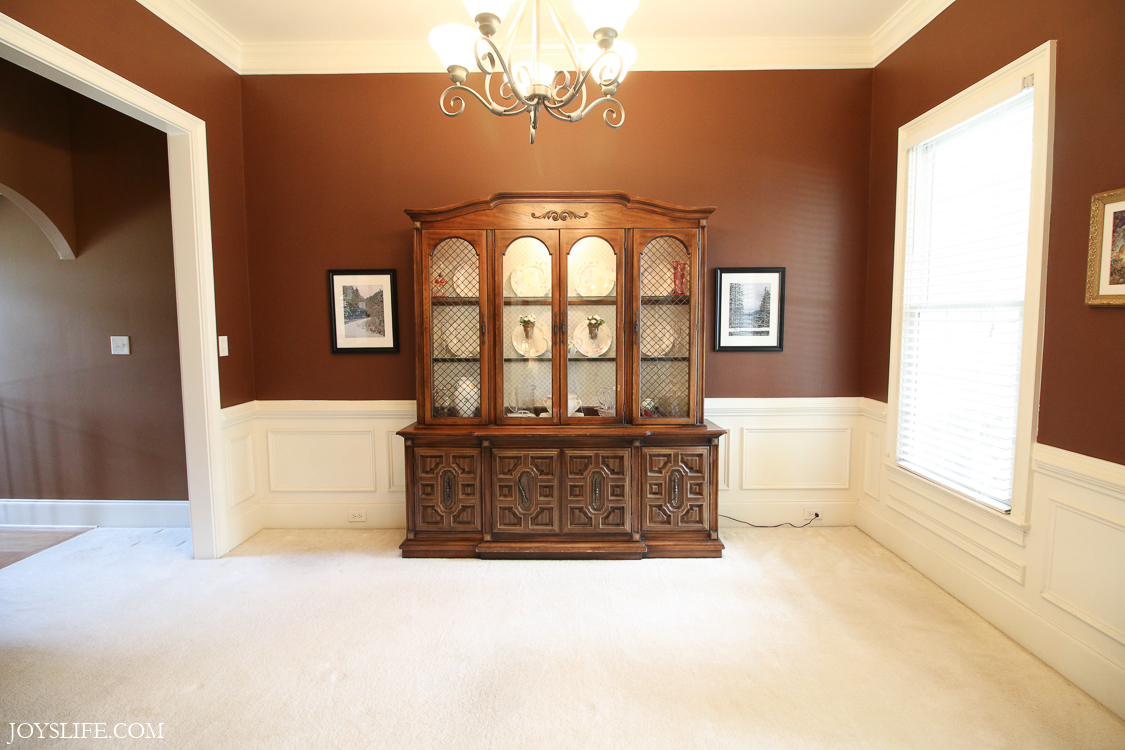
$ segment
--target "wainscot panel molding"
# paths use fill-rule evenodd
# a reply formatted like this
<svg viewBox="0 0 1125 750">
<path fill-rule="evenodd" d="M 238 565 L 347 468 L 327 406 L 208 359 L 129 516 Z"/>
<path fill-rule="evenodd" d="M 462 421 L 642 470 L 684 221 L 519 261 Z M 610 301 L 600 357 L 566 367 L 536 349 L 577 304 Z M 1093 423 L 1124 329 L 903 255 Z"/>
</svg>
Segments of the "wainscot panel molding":
<svg viewBox="0 0 1125 750">
<path fill-rule="evenodd" d="M 189 501 L 179 501 L 93 500 L 5 499 L 0 501 L 0 525 L 43 526 L 94 526 L 128 528 L 187 528 L 190 524 Z"/>
<path fill-rule="evenodd" d="M 893 460 L 893 446 L 884 445 L 886 430 L 885 406 L 864 399 L 856 430 L 864 435 L 857 526 L 923 573 L 1118 714 L 1125 717 L 1125 467 L 1043 445 L 1034 445 L 1032 459 L 1034 474 L 1030 493 L 1028 523 L 1019 525 L 1006 515 L 962 497 L 897 466 Z"/>
<path fill-rule="evenodd" d="M 414 401 L 255 401 L 222 410 L 229 480 L 228 517 L 232 542 L 237 545 L 263 528 L 405 528 L 406 473 L 403 440 L 394 433 L 414 421 L 417 411 Z M 822 515 L 815 525 L 854 525 L 863 451 L 852 425 L 863 413 L 858 398 L 802 399 L 705 399 L 705 416 L 732 430 L 719 444 L 719 513 L 755 524 L 804 523 L 805 509 L 815 509 Z M 747 450 L 742 445 L 742 431 L 771 440 L 783 435 L 781 448 L 795 455 L 773 456 L 791 469 L 778 481 L 754 482 L 746 465 Z M 352 511 L 364 511 L 366 521 L 349 523 Z M 818 460 L 809 464 L 806 453 L 815 449 Z M 723 519 L 722 526 L 735 526 L 735 522 Z"/>
</svg>

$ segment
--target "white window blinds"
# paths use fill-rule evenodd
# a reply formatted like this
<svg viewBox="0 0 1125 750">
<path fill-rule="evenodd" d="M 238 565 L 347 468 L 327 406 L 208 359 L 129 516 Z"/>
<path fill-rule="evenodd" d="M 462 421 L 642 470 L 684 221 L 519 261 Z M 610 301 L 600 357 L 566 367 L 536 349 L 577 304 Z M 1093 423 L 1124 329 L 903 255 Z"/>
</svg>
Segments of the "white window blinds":
<svg viewBox="0 0 1125 750">
<path fill-rule="evenodd" d="M 1032 177 L 1033 139 L 1033 88 L 909 150 L 898 423 L 897 459 L 902 466 L 979 500 L 1005 509 L 1011 506 L 1015 454 Z"/>
</svg>

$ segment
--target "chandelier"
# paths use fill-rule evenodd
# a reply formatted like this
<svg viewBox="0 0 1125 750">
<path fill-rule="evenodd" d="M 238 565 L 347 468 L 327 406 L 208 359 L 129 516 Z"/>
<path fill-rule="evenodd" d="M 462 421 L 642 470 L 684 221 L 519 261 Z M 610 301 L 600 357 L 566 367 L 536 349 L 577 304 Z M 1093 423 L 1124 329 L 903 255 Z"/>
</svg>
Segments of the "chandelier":
<svg viewBox="0 0 1125 750">
<path fill-rule="evenodd" d="M 464 0 L 465 6 L 477 24 L 477 29 L 462 24 L 444 24 L 433 29 L 428 38 L 454 84 L 442 92 L 439 102 L 443 113 L 453 118 L 465 111 L 465 95 L 471 95 L 493 114 L 504 117 L 530 113 L 530 141 L 534 145 L 541 112 L 566 122 L 578 122 L 598 106 L 606 105 L 602 119 L 612 128 L 620 128 L 624 121 L 624 108 L 614 96 L 637 55 L 634 46 L 616 40 L 640 0 L 573 0 L 574 6 L 595 41 L 580 50 L 560 17 L 553 0 Z M 564 44 L 569 60 L 567 69 L 559 70 L 544 58 L 541 33 L 542 13 L 545 8 Z M 523 23 L 529 16 L 531 32 L 530 54 L 517 47 L 517 56 L 525 59 L 513 59 L 513 45 Z M 483 95 L 465 84 L 469 72 L 473 67 L 485 74 Z M 588 103 L 587 82 L 601 94 Z M 496 37 L 507 17 L 504 33 Z M 498 85 L 493 85 L 493 75 L 499 75 Z"/>
</svg>

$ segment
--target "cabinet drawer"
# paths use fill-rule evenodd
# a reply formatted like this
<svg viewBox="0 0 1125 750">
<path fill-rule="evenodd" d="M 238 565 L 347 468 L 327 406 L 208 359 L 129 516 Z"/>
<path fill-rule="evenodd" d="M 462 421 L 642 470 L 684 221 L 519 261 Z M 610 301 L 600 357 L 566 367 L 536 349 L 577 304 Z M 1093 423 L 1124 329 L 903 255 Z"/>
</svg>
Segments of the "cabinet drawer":
<svg viewBox="0 0 1125 750">
<path fill-rule="evenodd" d="M 630 452 L 624 449 L 588 450 L 563 450 L 564 475 L 562 506 L 563 531 L 570 533 L 622 533 L 632 531 L 630 479 Z"/>
<path fill-rule="evenodd" d="M 642 531 L 663 531 L 684 530 L 703 531 L 711 529 L 711 502 L 710 449 L 706 447 L 651 447 L 642 449 Z"/>
<path fill-rule="evenodd" d="M 419 448 L 414 450 L 415 478 L 415 528 L 419 531 L 482 531 L 480 472 L 481 453 L 476 449 L 429 449 Z"/>
<path fill-rule="evenodd" d="M 559 450 L 494 449 L 493 455 L 492 527 L 495 533 L 558 533 L 561 529 L 557 490 L 559 475 Z"/>
</svg>

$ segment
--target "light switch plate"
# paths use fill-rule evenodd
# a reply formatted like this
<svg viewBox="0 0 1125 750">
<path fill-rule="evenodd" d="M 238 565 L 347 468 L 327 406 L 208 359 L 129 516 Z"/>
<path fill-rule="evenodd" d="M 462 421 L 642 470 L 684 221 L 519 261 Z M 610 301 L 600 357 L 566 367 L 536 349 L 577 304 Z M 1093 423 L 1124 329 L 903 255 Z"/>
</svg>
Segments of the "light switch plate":
<svg viewBox="0 0 1125 750">
<path fill-rule="evenodd" d="M 130 336 L 111 336 L 111 355 L 131 355 Z"/>
<path fill-rule="evenodd" d="M 224 357 L 229 356 L 228 336 L 219 336 L 218 339 L 219 356 Z"/>
</svg>

